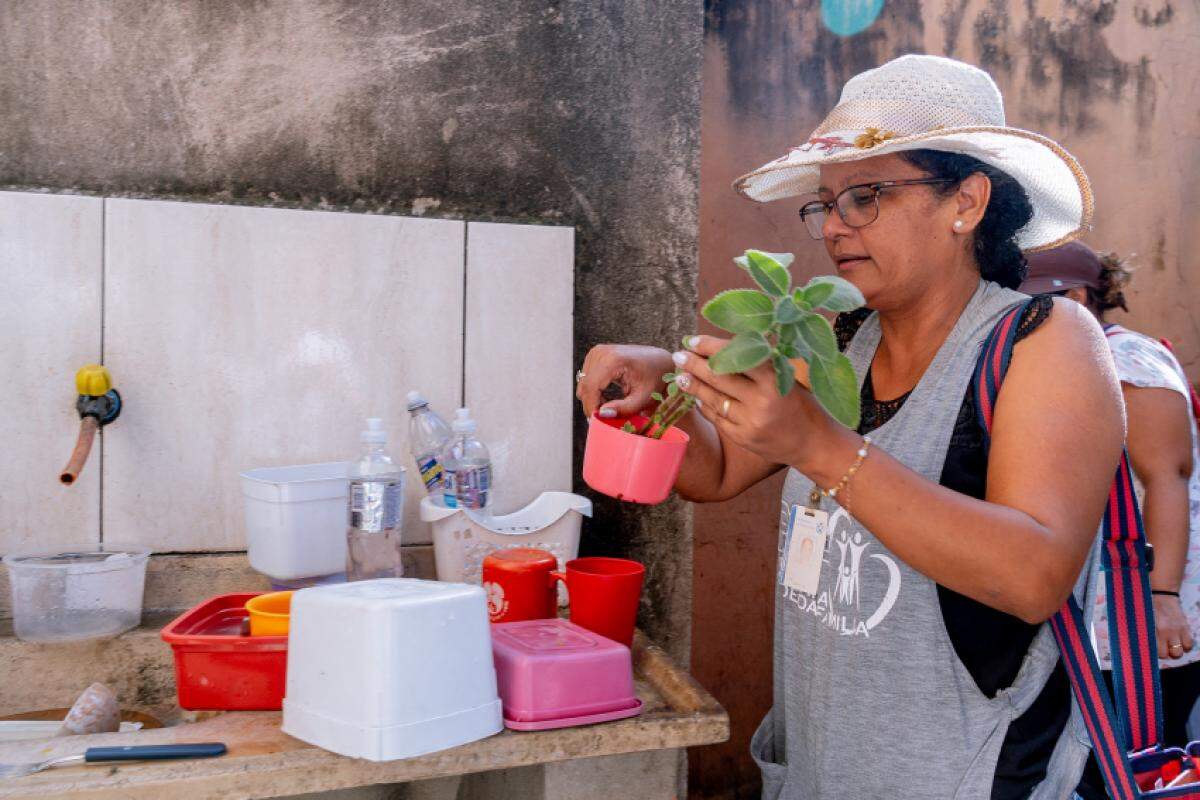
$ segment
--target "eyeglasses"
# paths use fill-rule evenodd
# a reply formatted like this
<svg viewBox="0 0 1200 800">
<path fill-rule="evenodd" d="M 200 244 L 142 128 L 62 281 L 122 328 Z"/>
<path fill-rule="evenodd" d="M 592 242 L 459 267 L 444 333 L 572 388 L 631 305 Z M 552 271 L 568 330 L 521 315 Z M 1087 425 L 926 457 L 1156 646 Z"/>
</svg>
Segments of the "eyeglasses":
<svg viewBox="0 0 1200 800">
<path fill-rule="evenodd" d="M 812 238 L 816 240 L 823 239 L 823 228 L 831 209 L 836 208 L 842 221 L 851 228 L 862 228 L 876 221 L 879 215 L 879 195 L 882 190 L 905 186 L 949 184 L 957 181 L 946 178 L 928 178 L 877 182 L 851 186 L 843 190 L 830 202 L 817 200 L 807 203 L 799 209 L 799 214 Z"/>
</svg>

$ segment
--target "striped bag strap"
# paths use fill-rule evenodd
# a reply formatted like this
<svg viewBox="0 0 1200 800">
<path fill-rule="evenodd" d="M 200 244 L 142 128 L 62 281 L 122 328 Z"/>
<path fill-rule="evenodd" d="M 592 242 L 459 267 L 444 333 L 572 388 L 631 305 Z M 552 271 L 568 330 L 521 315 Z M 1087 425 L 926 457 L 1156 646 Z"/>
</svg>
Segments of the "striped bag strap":
<svg viewBox="0 0 1200 800">
<path fill-rule="evenodd" d="M 1127 457 L 1123 452 L 1104 515 L 1102 565 L 1106 580 L 1109 609 L 1108 616 L 1116 692 L 1120 713 L 1116 713 L 1090 641 L 1081 610 L 1073 593 L 1050 622 L 1109 791 L 1116 800 L 1132 800 L 1141 796 L 1126 753 L 1156 748 L 1161 735 L 1161 704 L 1148 572 L 1148 553 Z M 975 371 L 972 387 L 979 421 L 989 445 L 995 404 L 1010 361 L 1026 302 L 1005 313 L 986 340 Z M 1186 797 L 1195 787 L 1181 787 L 1161 796 Z"/>
</svg>

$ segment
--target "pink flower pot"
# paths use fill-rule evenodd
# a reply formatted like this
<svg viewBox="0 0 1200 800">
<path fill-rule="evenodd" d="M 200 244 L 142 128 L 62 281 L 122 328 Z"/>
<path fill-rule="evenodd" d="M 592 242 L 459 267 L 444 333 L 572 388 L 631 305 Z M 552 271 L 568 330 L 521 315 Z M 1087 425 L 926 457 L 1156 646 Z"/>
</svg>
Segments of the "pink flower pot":
<svg viewBox="0 0 1200 800">
<path fill-rule="evenodd" d="M 677 478 L 689 440 L 688 434 L 676 428 L 670 428 L 660 440 L 628 433 L 620 429 L 628 421 L 639 427 L 645 423 L 645 417 L 626 419 L 604 419 L 594 416 L 590 419 L 583 466 L 583 478 L 592 489 L 621 500 L 646 504 L 660 503 L 668 497 Z"/>
</svg>

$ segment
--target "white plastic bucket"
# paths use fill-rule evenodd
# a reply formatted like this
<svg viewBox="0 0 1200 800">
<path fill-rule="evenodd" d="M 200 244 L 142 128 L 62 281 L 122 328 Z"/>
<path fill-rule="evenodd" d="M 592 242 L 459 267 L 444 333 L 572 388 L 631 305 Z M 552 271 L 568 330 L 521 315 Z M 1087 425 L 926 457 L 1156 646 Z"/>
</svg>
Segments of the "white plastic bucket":
<svg viewBox="0 0 1200 800">
<path fill-rule="evenodd" d="M 249 562 L 254 569 L 276 580 L 290 580 L 343 573 L 346 567 L 346 535 L 349 462 L 314 464 L 254 469 L 240 474 L 245 504 L 246 531 Z"/>
<path fill-rule="evenodd" d="M 283 702 L 282 731 L 292 736 L 341 755 L 378 762 L 413 757 L 479 740 L 502 731 L 502 706 L 498 697 L 485 595 L 482 588 L 413 579 L 380 579 L 298 590 L 292 599 L 285 698 Z"/>
<path fill-rule="evenodd" d="M 560 571 L 566 562 L 577 557 L 582 519 L 592 515 L 593 504 L 588 498 L 565 492 L 545 492 L 524 508 L 504 516 L 484 517 L 473 511 L 444 506 L 439 499 L 424 497 L 420 508 L 421 520 L 431 524 L 438 580 L 481 585 L 482 562 L 486 556 L 497 550 L 513 547 L 532 547 L 548 551 L 557 558 Z M 560 587 L 560 603 L 565 602 L 565 594 Z"/>
</svg>

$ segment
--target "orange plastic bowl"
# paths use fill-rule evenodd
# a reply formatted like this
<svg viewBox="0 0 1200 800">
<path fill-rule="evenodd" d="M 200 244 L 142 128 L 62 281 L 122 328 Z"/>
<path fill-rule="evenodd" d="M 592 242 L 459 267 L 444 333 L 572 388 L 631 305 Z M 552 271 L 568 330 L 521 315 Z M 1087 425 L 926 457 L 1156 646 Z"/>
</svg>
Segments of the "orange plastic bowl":
<svg viewBox="0 0 1200 800">
<path fill-rule="evenodd" d="M 283 591 L 259 595 L 247 601 L 245 607 L 249 615 L 251 636 L 287 636 L 289 631 L 290 608 L 293 591 Z"/>
</svg>

